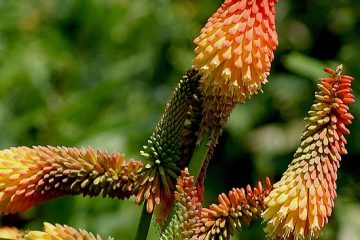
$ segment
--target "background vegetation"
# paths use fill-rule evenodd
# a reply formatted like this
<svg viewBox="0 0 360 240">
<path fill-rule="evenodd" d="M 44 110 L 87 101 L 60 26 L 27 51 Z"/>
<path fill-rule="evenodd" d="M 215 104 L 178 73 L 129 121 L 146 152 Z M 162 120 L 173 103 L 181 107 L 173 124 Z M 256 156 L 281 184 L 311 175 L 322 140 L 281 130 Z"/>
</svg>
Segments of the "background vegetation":
<svg viewBox="0 0 360 240">
<path fill-rule="evenodd" d="M 17 1 L 0 0 L 0 149 L 22 145 L 41 145 L 90 146 L 111 151 L 124 151 L 128 157 L 138 157 L 138 151 L 150 135 L 164 108 L 164 104 L 179 79 L 191 64 L 194 46 L 192 42 L 208 18 L 223 0 L 56 0 L 39 0 Z M 227 126 L 210 167 L 206 185 L 206 203 L 215 201 L 217 194 L 234 186 L 244 186 L 268 175 L 274 181 L 278 180 L 290 161 L 299 143 L 304 124 L 303 120 L 312 102 L 317 79 L 326 74 L 322 73 L 322 67 L 334 67 L 339 63 L 344 63 L 344 72 L 357 78 L 353 86 L 357 102 L 350 108 L 356 119 L 350 127 L 351 135 L 347 137 L 349 154 L 343 158 L 338 181 L 338 197 L 330 223 L 325 229 L 322 239 L 360 239 L 360 170 L 356 167 L 360 158 L 360 105 L 359 96 L 360 78 L 360 4 L 359 0 L 314 1 L 280 0 L 277 9 L 277 26 L 280 44 L 268 83 L 263 92 L 235 110 Z M 119 239 L 130 239 L 134 237 L 141 209 L 133 204 L 133 200 L 123 201 L 95 198 L 84 198 L 80 196 L 63 198 L 49 202 L 19 215 L 3 217 L 2 224 L 14 224 L 25 228 L 40 229 L 43 221 L 66 224 L 99 233 L 103 236 L 111 235 Z M 239 235 L 243 239 L 264 239 L 260 220 L 250 229 L 244 229 Z"/>
</svg>

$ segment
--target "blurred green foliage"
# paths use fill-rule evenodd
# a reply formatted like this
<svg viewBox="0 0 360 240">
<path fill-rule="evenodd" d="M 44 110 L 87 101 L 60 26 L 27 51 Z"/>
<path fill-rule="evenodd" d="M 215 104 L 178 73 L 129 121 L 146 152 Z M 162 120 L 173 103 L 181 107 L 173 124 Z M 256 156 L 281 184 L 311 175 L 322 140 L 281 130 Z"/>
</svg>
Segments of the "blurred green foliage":
<svg viewBox="0 0 360 240">
<path fill-rule="evenodd" d="M 164 108 L 165 102 L 179 79 L 191 64 L 194 46 L 192 42 L 207 19 L 221 4 L 222 0 L 61 0 L 39 0 L 17 1 L 0 0 L 0 149 L 22 145 L 43 145 L 90 146 L 111 151 L 123 151 L 130 157 L 138 157 L 138 151 L 152 131 Z M 342 63 L 345 67 L 344 74 L 360 77 L 360 2 L 356 0 L 322 0 L 310 1 L 280 0 L 277 9 L 277 27 L 280 45 L 275 53 L 275 59 L 268 84 L 263 87 L 264 93 L 254 97 L 234 111 L 210 165 L 206 185 L 206 203 L 215 201 L 218 194 L 235 186 L 244 186 L 268 175 L 274 181 L 278 180 L 290 161 L 299 141 L 304 124 L 303 120 L 312 102 L 317 78 L 327 75 L 320 69 Z M 98 198 L 84 198 L 80 197 L 66 197 L 51 201 L 18 216 L 9 216 L 2 219 L 3 224 L 13 223 L 25 228 L 40 229 L 43 221 L 67 224 L 99 233 L 103 236 L 111 235 L 119 239 L 130 239 L 134 237 L 140 213 L 140 207 L 134 205 L 132 200 L 121 201 Z M 338 181 L 338 196 L 333 215 L 321 239 L 357 239 L 360 234 L 360 169 L 355 167 L 360 157 L 360 127 L 359 78 L 352 84 L 357 102 L 350 108 L 356 119 L 350 127 L 351 135 L 347 137 L 349 154 L 343 158 Z M 243 239 L 265 239 L 259 220 L 253 227 L 244 230 L 238 235 Z"/>
</svg>

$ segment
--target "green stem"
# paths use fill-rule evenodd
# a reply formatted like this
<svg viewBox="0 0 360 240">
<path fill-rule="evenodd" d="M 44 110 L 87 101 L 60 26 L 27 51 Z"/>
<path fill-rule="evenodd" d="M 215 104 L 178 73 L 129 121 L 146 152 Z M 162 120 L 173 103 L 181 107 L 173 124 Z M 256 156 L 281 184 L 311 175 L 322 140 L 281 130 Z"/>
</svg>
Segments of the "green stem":
<svg viewBox="0 0 360 240">
<path fill-rule="evenodd" d="M 152 213 L 149 214 L 146 209 L 146 203 L 144 203 L 142 211 L 140 221 L 138 226 L 136 235 L 135 240 L 146 240 L 148 233 L 150 224 L 152 217 Z"/>
<path fill-rule="evenodd" d="M 188 167 L 189 173 L 190 175 L 194 176 L 194 183 L 196 182 L 199 175 L 202 167 L 205 161 L 209 151 L 210 147 L 209 148 L 210 138 L 210 134 L 208 133 L 206 134 L 205 134 L 201 142 L 197 147 L 195 150 Z"/>
</svg>

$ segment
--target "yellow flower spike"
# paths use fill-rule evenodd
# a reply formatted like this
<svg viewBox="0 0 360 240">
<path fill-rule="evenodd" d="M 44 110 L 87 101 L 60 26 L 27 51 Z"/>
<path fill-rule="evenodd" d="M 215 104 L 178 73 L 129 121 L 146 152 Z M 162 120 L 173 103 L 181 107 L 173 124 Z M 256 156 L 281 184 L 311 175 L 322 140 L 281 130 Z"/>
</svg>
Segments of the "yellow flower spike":
<svg viewBox="0 0 360 240">
<path fill-rule="evenodd" d="M 99 235 L 95 235 L 86 231 L 81 229 L 77 230 L 73 228 L 66 225 L 61 226 L 63 225 L 57 224 L 53 225 L 49 223 L 44 223 L 44 230 L 42 231 L 30 231 L 26 233 L 22 239 L 27 240 L 65 240 L 72 239 L 93 240 L 101 240 L 100 236 Z"/>
<path fill-rule="evenodd" d="M 0 239 L 17 239 L 21 236 L 22 232 L 18 229 L 14 227 L 0 227 Z"/>
<path fill-rule="evenodd" d="M 268 207 L 262 216 L 267 223 L 265 231 L 270 239 L 290 239 L 305 240 L 308 236 L 317 237 L 330 217 L 336 195 L 336 187 L 337 169 L 340 165 L 341 155 L 347 154 L 345 147 L 346 141 L 343 135 L 350 134 L 346 126 L 350 124 L 353 117 L 348 111 L 349 109 L 347 105 L 354 102 L 354 98 L 352 94 L 351 83 L 353 78 L 345 75 L 341 75 L 342 67 L 341 64 L 336 71 L 328 69 L 324 69 L 325 72 L 330 74 L 330 77 L 322 79 L 318 86 L 319 91 L 315 95 L 315 101 L 309 113 L 309 117 L 305 119 L 307 123 L 302 137 L 300 146 L 297 150 L 292 161 L 280 181 L 274 184 L 274 188 L 264 202 Z"/>
<path fill-rule="evenodd" d="M 103 151 L 95 151 L 89 148 L 85 148 L 47 147 L 20 147 L 7 149 L 0 151 L 0 213 L 6 214 L 20 212 L 48 200 L 64 195 L 68 195 L 81 194 L 91 196 L 102 195 L 121 199 L 130 197 L 133 193 L 135 183 L 138 178 L 137 172 L 142 166 L 142 162 L 132 160 L 126 161 L 124 154 L 119 153 L 109 154 Z"/>
</svg>

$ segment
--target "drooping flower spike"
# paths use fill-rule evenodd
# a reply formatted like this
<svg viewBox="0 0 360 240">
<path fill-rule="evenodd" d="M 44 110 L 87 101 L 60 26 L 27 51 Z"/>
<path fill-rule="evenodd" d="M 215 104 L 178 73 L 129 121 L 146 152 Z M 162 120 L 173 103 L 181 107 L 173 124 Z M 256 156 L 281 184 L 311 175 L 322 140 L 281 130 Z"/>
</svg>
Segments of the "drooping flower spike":
<svg viewBox="0 0 360 240">
<path fill-rule="evenodd" d="M 239 230 L 243 225 L 248 226 L 252 220 L 259 216 L 265 208 L 264 200 L 268 195 L 271 188 L 271 184 L 269 178 L 266 178 L 266 188 L 263 188 L 261 182 L 259 182 L 256 188 L 252 188 L 248 185 L 246 189 L 233 188 L 227 195 L 223 193 L 218 196 L 219 204 L 213 204 L 208 207 L 210 208 L 202 208 L 201 217 L 199 223 L 200 223 L 196 230 L 197 234 L 195 239 L 206 240 L 224 239 L 222 240 L 230 239 L 236 229 Z"/>
<path fill-rule="evenodd" d="M 337 170 L 340 165 L 341 156 L 347 153 L 345 148 L 346 140 L 343 136 L 350 133 L 346 126 L 350 124 L 353 118 L 347 105 L 354 102 L 354 98 L 351 87 L 352 77 L 341 74 L 342 68 L 341 64 L 335 71 L 328 69 L 324 71 L 332 76 L 323 78 L 318 85 L 319 90 L 315 95 L 315 101 L 309 112 L 309 116 L 305 119 L 307 123 L 301 139 L 301 143 L 294 156 L 294 160 L 290 164 L 280 181 L 274 184 L 274 188 L 265 200 L 268 207 L 263 214 L 263 218 L 267 223 L 265 230 L 269 239 L 293 239 L 302 240 L 307 238 L 308 236 L 317 237 L 327 222 L 334 206 L 334 199 L 336 196 L 336 186 Z"/>
<path fill-rule="evenodd" d="M 274 57 L 273 51 L 275 50 L 278 44 L 277 35 L 275 28 L 275 5 L 279 0 L 226 0 L 210 19 L 200 33 L 202 34 L 193 41 L 197 46 L 195 50 L 196 56 L 193 62 L 195 69 L 199 70 L 204 76 L 202 80 L 203 91 L 206 96 L 232 96 L 236 102 L 242 102 L 248 97 L 261 89 L 261 85 L 267 82 L 267 75 L 269 74 L 271 63 Z"/>
<path fill-rule="evenodd" d="M 110 155 L 102 150 L 95 151 L 89 148 L 43 147 L 17 147 L 0 151 L 0 213 L 6 214 L 20 212 L 48 200 L 64 195 L 70 195 L 81 194 L 91 196 L 101 195 L 122 199 L 130 197 L 133 193 L 134 189 L 134 185 L 138 178 L 137 171 L 143 167 L 142 162 L 133 160 L 125 161 L 125 154 L 115 153 Z"/>
<path fill-rule="evenodd" d="M 66 240 L 71 239 L 94 240 L 101 240 L 101 237 L 99 235 L 95 235 L 91 233 L 81 229 L 77 230 L 73 228 L 66 225 L 62 225 L 58 224 L 53 225 L 49 223 L 44 223 L 44 227 L 43 231 L 30 231 L 24 234 L 24 236 L 18 239 L 25 240 Z M 108 238 L 108 240 L 112 240 L 112 238 Z"/>
</svg>

